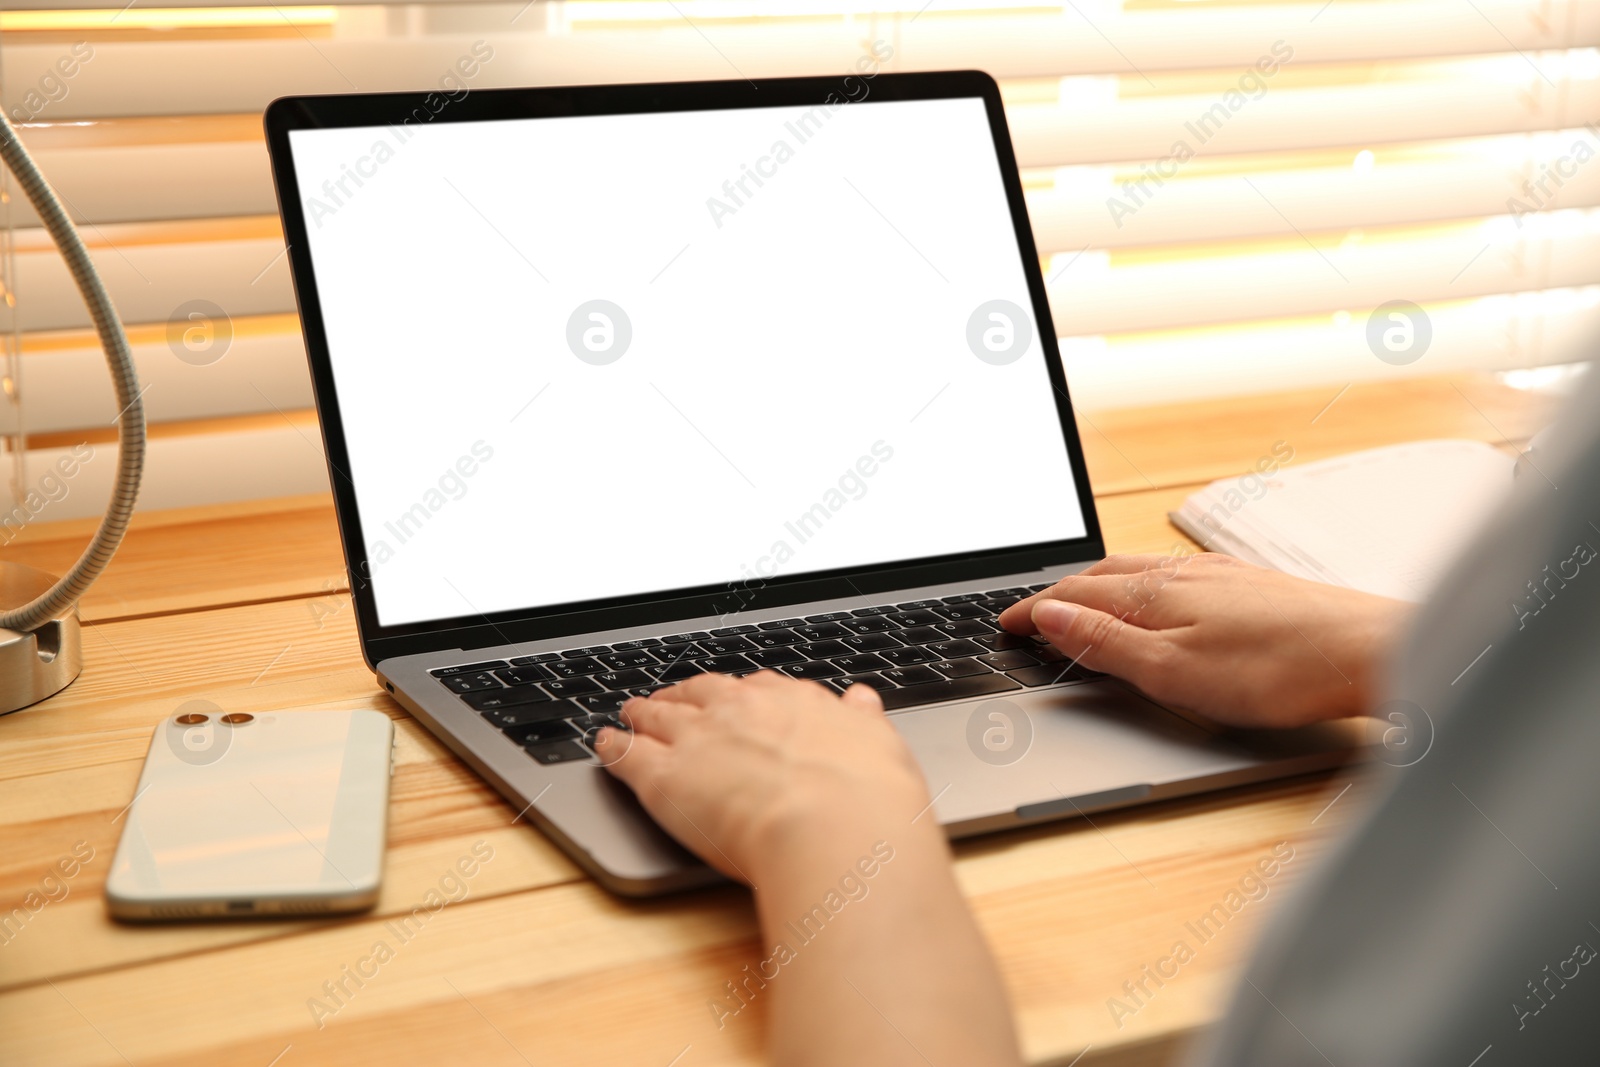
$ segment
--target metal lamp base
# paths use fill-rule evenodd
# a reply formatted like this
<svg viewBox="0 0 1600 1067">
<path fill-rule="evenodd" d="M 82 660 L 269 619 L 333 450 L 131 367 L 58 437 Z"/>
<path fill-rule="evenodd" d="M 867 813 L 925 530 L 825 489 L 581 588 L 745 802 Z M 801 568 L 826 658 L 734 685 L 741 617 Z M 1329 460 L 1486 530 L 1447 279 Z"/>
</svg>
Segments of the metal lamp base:
<svg viewBox="0 0 1600 1067">
<path fill-rule="evenodd" d="M 78 676 L 82 667 L 82 642 L 78 611 L 75 605 L 66 612 L 33 631 L 25 633 L 0 629 L 0 714 L 6 714 L 43 700 L 62 690 Z M 56 578 L 44 572 L 18 563 L 0 562 L 0 608 L 11 609 L 27 603 L 51 588 Z"/>
</svg>

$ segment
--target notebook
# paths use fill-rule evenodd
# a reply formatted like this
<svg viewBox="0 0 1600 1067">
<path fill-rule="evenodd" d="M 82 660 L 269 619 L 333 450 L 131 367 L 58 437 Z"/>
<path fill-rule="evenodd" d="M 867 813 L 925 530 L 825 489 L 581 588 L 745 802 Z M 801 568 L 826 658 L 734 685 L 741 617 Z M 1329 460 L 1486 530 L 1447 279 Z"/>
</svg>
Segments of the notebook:
<svg viewBox="0 0 1600 1067">
<path fill-rule="evenodd" d="M 1482 522 L 1503 503 L 1512 486 L 1514 458 L 1483 441 L 1433 440 L 1380 448 L 1262 474 L 1253 473 L 1219 480 L 1190 496 L 1169 518 L 1177 527 L 1206 548 L 1301 577 L 1408 601 L 1421 601 Z"/>
</svg>

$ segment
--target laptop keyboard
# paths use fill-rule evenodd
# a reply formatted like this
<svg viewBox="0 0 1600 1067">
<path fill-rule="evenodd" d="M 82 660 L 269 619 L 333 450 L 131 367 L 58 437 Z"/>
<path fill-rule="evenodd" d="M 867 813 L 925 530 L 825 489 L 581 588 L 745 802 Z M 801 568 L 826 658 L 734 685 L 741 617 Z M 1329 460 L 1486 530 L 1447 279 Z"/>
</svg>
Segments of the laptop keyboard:
<svg viewBox="0 0 1600 1067">
<path fill-rule="evenodd" d="M 1040 637 L 1022 637 L 1000 631 L 996 616 L 1014 602 L 1050 586 L 1041 584 L 676 634 L 440 668 L 430 673 L 542 764 L 589 758 L 587 742 L 602 725 L 622 726 L 618 712 L 625 701 L 702 673 L 747 674 L 769 668 L 796 678 L 816 680 L 840 692 L 859 682 L 876 688 L 888 710 L 1101 677 L 1071 661 Z"/>
</svg>

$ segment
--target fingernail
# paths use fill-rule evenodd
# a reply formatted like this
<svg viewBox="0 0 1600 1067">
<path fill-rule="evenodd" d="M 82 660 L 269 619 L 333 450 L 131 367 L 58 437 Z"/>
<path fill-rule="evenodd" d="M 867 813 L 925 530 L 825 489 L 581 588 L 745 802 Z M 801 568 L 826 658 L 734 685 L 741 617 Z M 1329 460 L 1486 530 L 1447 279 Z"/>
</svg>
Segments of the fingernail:
<svg viewBox="0 0 1600 1067">
<path fill-rule="evenodd" d="M 1033 609 L 1032 617 L 1035 624 L 1041 631 L 1049 633 L 1063 633 L 1070 627 L 1078 612 L 1077 606 L 1059 600 L 1042 600 Z"/>
</svg>

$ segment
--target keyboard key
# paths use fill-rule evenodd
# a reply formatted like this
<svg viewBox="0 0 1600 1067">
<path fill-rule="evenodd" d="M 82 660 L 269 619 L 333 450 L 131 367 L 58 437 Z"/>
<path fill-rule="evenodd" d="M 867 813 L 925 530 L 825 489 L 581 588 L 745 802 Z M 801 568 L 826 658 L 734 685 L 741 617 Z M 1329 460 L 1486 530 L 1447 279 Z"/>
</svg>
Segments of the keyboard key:
<svg viewBox="0 0 1600 1067">
<path fill-rule="evenodd" d="M 801 643 L 807 640 L 790 629 L 785 628 L 765 631 L 752 635 L 749 639 L 757 645 L 763 648 L 774 648 Z"/>
<path fill-rule="evenodd" d="M 951 679 L 989 673 L 989 669 L 978 660 L 969 658 L 965 659 L 932 661 L 926 666 Z"/>
<path fill-rule="evenodd" d="M 933 609 L 933 613 L 949 620 L 976 619 L 986 618 L 990 613 L 979 605 L 967 603 L 949 604 Z"/>
<path fill-rule="evenodd" d="M 728 674 L 737 674 L 750 673 L 757 669 L 756 665 L 743 655 L 731 654 L 711 657 L 696 662 L 696 666 L 703 668 L 705 672 Z"/>
<path fill-rule="evenodd" d="M 826 684 L 842 693 L 855 684 L 865 684 L 880 692 L 894 689 L 895 685 L 876 673 L 851 675 L 840 678 L 827 680 Z"/>
<path fill-rule="evenodd" d="M 667 636 L 662 638 L 663 643 L 667 645 L 681 644 L 699 640 L 712 636 L 704 630 Z"/>
<path fill-rule="evenodd" d="M 621 692 L 606 692 L 608 693 L 590 694 L 576 698 L 573 702 L 577 707 L 586 712 L 593 713 L 613 713 L 619 711 L 622 706 L 629 698 L 629 694 Z"/>
<path fill-rule="evenodd" d="M 885 678 L 901 686 L 914 685 L 938 681 L 941 676 L 925 666 L 917 665 L 890 669 L 882 672 Z"/>
<path fill-rule="evenodd" d="M 1031 591 L 1024 587 L 1013 587 L 1004 589 L 987 591 L 984 595 L 988 598 L 993 599 L 1018 600 L 1023 599 L 1031 595 Z"/>
<path fill-rule="evenodd" d="M 941 598 L 942 603 L 946 605 L 957 605 L 981 600 L 986 598 L 986 594 L 973 592 L 952 595 Z"/>
<path fill-rule="evenodd" d="M 476 674 L 509 666 L 504 660 L 495 660 L 433 669 L 429 673 L 438 678 L 442 678 L 468 674 Z"/>
<path fill-rule="evenodd" d="M 925 647 L 939 658 L 946 659 L 958 659 L 982 654 L 985 650 L 980 646 L 969 640 L 949 640 L 931 643 Z"/>
<path fill-rule="evenodd" d="M 601 687 L 589 677 L 584 676 L 569 678 L 559 678 L 541 683 L 542 688 L 557 697 L 567 698 L 601 691 Z"/>
<path fill-rule="evenodd" d="M 756 650 L 744 655 L 760 667 L 775 667 L 785 664 L 803 662 L 805 658 L 801 653 L 792 648 L 783 647 Z"/>
<path fill-rule="evenodd" d="M 691 661 L 707 657 L 712 654 L 697 644 L 667 645 L 654 654 L 658 660 L 669 663 Z"/>
<path fill-rule="evenodd" d="M 865 618 L 851 619 L 841 622 L 842 626 L 853 633 L 859 634 L 876 633 L 896 629 L 895 624 L 888 619 L 880 617 L 867 617 Z"/>
<path fill-rule="evenodd" d="M 831 622 L 838 622 L 852 618 L 852 613 L 845 611 L 835 611 L 805 617 L 805 623 L 817 624 Z"/>
<path fill-rule="evenodd" d="M 1007 672 L 1006 676 L 1028 687 L 1033 687 L 1068 682 L 1084 681 L 1102 676 L 1065 663 L 1059 663 L 1020 668 Z"/>
<path fill-rule="evenodd" d="M 1054 663 L 1066 661 L 1070 658 L 1053 646 L 1049 645 L 1030 644 L 1026 650 L 1032 656 L 1044 663 Z"/>
<path fill-rule="evenodd" d="M 824 661 L 812 661 L 800 663 L 782 665 L 776 668 L 780 672 L 795 678 L 818 680 L 837 677 L 845 673 L 837 667 Z"/>
<path fill-rule="evenodd" d="M 836 658 L 852 654 L 853 650 L 840 640 L 826 640 L 799 646 L 795 649 L 813 660 Z"/>
<path fill-rule="evenodd" d="M 596 656 L 611 651 L 611 647 L 607 645 L 598 645 L 566 650 L 560 654 L 563 659 L 576 659 Z"/>
<path fill-rule="evenodd" d="M 961 638 L 978 636 L 982 634 L 994 632 L 994 627 L 987 623 L 972 619 L 938 623 L 934 628 L 947 637 L 957 637 Z"/>
<path fill-rule="evenodd" d="M 928 662 L 941 658 L 924 647 L 912 646 L 881 651 L 881 657 L 898 666 L 909 666 Z"/>
<path fill-rule="evenodd" d="M 978 661 L 996 670 L 1005 671 L 1013 670 L 1018 668 L 1037 665 L 1039 661 L 1033 656 L 1027 652 L 1019 650 L 1007 650 L 988 654 L 977 657 Z"/>
<path fill-rule="evenodd" d="M 591 658 L 580 658 L 576 659 L 563 659 L 544 665 L 559 678 L 574 678 L 596 673 L 608 668 L 597 659 Z"/>
<path fill-rule="evenodd" d="M 990 650 L 998 652 L 1019 649 L 1031 650 L 1036 647 L 1028 637 L 1003 632 L 973 636 L 972 640 Z"/>
<path fill-rule="evenodd" d="M 484 710 L 482 713 L 485 720 L 498 727 L 518 726 L 530 723 L 565 718 L 575 713 L 576 709 L 565 701 L 557 702 L 547 700 L 544 704 L 532 704 L 509 708 Z"/>
<path fill-rule="evenodd" d="M 651 694 L 659 690 L 667 687 L 667 683 L 657 683 L 634 687 L 626 690 L 626 695 L 630 697 L 647 697 Z"/>
<path fill-rule="evenodd" d="M 977 606 L 984 608 L 991 615 L 999 615 L 1017 601 L 1002 599 L 987 599 L 975 602 Z"/>
<path fill-rule="evenodd" d="M 1043 583 L 1034 585 L 1028 587 L 1028 591 L 1029 595 L 1051 588 L 1056 583 Z"/>
<path fill-rule="evenodd" d="M 510 667 L 494 672 L 496 677 L 509 686 L 521 686 L 555 677 L 552 673 L 544 667 L 536 665 L 527 665 L 518 667 Z"/>
<path fill-rule="evenodd" d="M 893 710 L 940 701 L 960 699 L 1018 689 L 1020 685 L 1005 674 L 988 673 L 968 677 L 944 680 L 892 690 L 881 694 L 886 710 Z"/>
<path fill-rule="evenodd" d="M 726 637 L 715 637 L 699 642 L 700 646 L 716 656 L 732 654 L 751 650 L 757 647 L 750 639 L 740 636 L 730 636 Z"/>
<path fill-rule="evenodd" d="M 918 645 L 946 639 L 946 635 L 930 626 L 920 626 L 904 629 L 896 632 L 892 635 L 903 643 Z"/>
<path fill-rule="evenodd" d="M 898 604 L 896 607 L 901 611 L 910 611 L 929 608 L 940 605 L 942 601 L 935 599 L 926 599 Z"/>
<path fill-rule="evenodd" d="M 541 744 L 566 739 L 576 739 L 579 731 L 562 719 L 545 719 L 547 720 L 503 726 L 503 731 L 510 739 L 519 744 Z"/>
<path fill-rule="evenodd" d="M 710 631 L 711 636 L 718 637 L 726 637 L 751 633 L 756 632 L 757 628 L 755 625 L 746 625 L 742 624 L 714 629 Z"/>
<path fill-rule="evenodd" d="M 626 690 L 636 686 L 650 685 L 653 678 L 642 669 L 631 668 L 626 670 L 604 672 L 589 677 L 610 690 Z"/>
<path fill-rule="evenodd" d="M 544 664 L 559 659 L 561 654 L 553 652 L 547 652 L 514 658 L 509 661 L 512 666 L 524 666 L 534 664 Z"/>
<path fill-rule="evenodd" d="M 875 654 L 866 653 L 838 658 L 833 660 L 834 665 L 840 668 L 849 674 L 865 674 L 889 668 L 893 665 Z"/>
<path fill-rule="evenodd" d="M 482 711 L 489 711 L 495 709 L 521 707 L 549 702 L 552 697 L 537 686 L 525 686 L 508 689 L 500 689 L 481 691 L 463 694 L 461 699 L 470 707 Z"/>
<path fill-rule="evenodd" d="M 809 641 L 838 638 L 845 636 L 851 632 L 836 622 L 825 622 L 794 627 L 794 631 Z"/>
<path fill-rule="evenodd" d="M 856 609 L 850 613 L 857 617 L 866 617 L 893 614 L 897 609 L 894 605 L 883 605 Z"/>
<path fill-rule="evenodd" d="M 651 637 L 637 640 L 616 643 L 612 646 L 615 651 L 630 651 L 661 646 L 663 642 L 658 638 Z"/>
<path fill-rule="evenodd" d="M 501 687 L 501 683 L 491 674 L 487 672 L 481 672 L 471 675 L 447 676 L 439 679 L 446 687 L 459 694 L 482 690 L 496 689 Z"/>
<path fill-rule="evenodd" d="M 853 634 L 840 639 L 840 642 L 855 652 L 876 651 L 901 647 L 898 641 L 888 634 L 878 633 L 869 634 Z"/>
<path fill-rule="evenodd" d="M 797 618 L 791 618 L 787 619 L 775 620 L 758 624 L 758 629 L 762 630 L 781 629 L 787 629 L 804 624 L 804 620 Z"/>
<path fill-rule="evenodd" d="M 652 668 L 645 668 L 646 672 L 656 678 L 658 682 L 669 683 L 679 681 L 705 673 L 698 661 L 671 664 Z"/>
<path fill-rule="evenodd" d="M 646 666 L 659 662 L 656 657 L 646 650 L 628 650 L 626 651 L 606 653 L 596 657 L 605 665 L 615 670 L 620 670 Z"/>
<path fill-rule="evenodd" d="M 575 740 L 563 740 L 552 743 L 544 743 L 527 746 L 526 751 L 538 763 L 549 765 L 590 758 L 590 753 Z"/>
<path fill-rule="evenodd" d="M 930 625 L 943 621 L 940 616 L 926 610 L 916 610 L 914 611 L 901 611 L 887 617 L 896 625 L 909 628 Z"/>
</svg>

